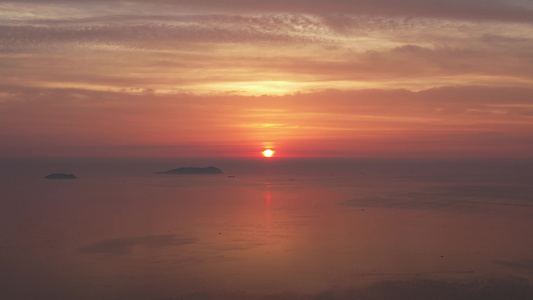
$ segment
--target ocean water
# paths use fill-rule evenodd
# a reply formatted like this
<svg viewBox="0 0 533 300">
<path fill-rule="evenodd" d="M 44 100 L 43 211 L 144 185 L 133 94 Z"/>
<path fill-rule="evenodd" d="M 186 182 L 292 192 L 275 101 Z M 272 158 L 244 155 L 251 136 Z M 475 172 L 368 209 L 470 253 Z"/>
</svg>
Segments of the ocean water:
<svg viewBox="0 0 533 300">
<path fill-rule="evenodd" d="M 329 159 L 241 160 L 179 160 L 29 159 L 3 159 L 0 163 L 0 299 L 475 299 L 533 299 L 533 163 L 529 161 L 465 161 Z M 153 173 L 182 166 L 216 166 L 224 170 L 224 175 L 165 175 Z M 57 172 L 75 173 L 78 180 L 43 180 L 47 174 Z"/>
</svg>

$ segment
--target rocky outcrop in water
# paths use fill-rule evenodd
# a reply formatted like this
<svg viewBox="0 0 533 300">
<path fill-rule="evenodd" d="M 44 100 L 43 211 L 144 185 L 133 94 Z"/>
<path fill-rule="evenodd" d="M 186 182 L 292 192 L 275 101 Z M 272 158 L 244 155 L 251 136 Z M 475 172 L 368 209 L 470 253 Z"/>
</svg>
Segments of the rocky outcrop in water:
<svg viewBox="0 0 533 300">
<path fill-rule="evenodd" d="M 52 173 L 54 174 L 50 174 L 44 177 L 46 179 L 74 179 L 78 178 L 73 174 L 57 173 L 56 173 Z"/>
</svg>

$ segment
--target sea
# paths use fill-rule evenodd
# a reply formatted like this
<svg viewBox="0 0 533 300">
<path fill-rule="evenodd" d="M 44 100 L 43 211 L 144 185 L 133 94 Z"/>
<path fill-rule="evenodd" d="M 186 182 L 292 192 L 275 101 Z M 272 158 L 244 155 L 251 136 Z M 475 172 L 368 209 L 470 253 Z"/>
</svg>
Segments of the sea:
<svg viewBox="0 0 533 300">
<path fill-rule="evenodd" d="M 474 299 L 533 299 L 533 161 L 514 159 L 421 159 L 309 158 L 232 159 L 208 158 L 127 158 L 115 159 L 93 158 L 1 158 L 0 163 L 0 299 L 349 299 Z M 176 175 L 155 173 L 180 167 L 209 167 L 218 167 L 225 173 L 217 175 Z M 78 179 L 44 179 L 50 173 L 73 173 Z"/>
</svg>

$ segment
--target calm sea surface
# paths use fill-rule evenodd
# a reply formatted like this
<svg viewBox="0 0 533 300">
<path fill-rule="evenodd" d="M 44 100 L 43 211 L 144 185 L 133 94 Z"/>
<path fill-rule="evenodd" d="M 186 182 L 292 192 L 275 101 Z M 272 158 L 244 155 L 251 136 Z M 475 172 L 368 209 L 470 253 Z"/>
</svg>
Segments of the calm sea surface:
<svg viewBox="0 0 533 300">
<path fill-rule="evenodd" d="M 153 161 L 15 160 L 3 159 L 0 174 L 0 298 L 9 299 L 533 299 L 533 171 L 531 162 L 340 161 L 211 161 L 207 162 Z M 202 166 L 214 165 L 224 170 L 224 175 L 157 175 L 153 172 L 189 165 Z M 41 178 L 55 172 L 76 173 L 78 180 L 51 180 Z"/>
</svg>

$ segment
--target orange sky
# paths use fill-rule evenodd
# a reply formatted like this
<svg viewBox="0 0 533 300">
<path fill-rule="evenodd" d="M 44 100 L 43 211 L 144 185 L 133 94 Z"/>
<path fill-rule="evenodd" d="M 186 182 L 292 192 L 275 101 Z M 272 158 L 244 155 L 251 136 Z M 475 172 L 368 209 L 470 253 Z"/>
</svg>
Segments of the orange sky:
<svg viewBox="0 0 533 300">
<path fill-rule="evenodd" d="M 529 1 L 450 1 L 428 5 L 428 0 L 388 1 L 308 1 L 304 7 L 300 1 L 224 1 L 150 1 L 4 1 L 0 2 L 0 156 L 50 156 L 259 157 L 266 146 L 274 148 L 277 157 L 325 156 L 374 157 L 530 157 L 533 152 L 533 6 Z"/>
</svg>

